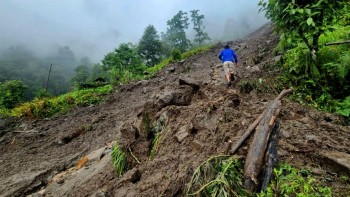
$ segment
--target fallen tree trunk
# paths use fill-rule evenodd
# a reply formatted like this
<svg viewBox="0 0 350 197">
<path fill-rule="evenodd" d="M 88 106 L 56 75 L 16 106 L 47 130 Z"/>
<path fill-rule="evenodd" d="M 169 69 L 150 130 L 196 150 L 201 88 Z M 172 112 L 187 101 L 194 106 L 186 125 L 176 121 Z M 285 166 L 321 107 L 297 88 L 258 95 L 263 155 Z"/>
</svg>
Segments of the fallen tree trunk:
<svg viewBox="0 0 350 197">
<path fill-rule="evenodd" d="M 267 110 L 264 110 L 261 115 L 257 117 L 255 121 L 251 124 L 242 136 L 232 147 L 229 152 L 230 154 L 234 154 L 241 146 L 245 141 L 248 138 L 258 125 L 263 117 L 263 116 L 266 111 Z M 293 91 L 291 90 L 293 89 L 284 89 L 275 99 L 275 101 L 278 100 L 282 99 L 283 97 Z"/>
<path fill-rule="evenodd" d="M 270 136 L 271 130 L 274 125 L 275 120 L 280 111 L 281 105 L 281 101 L 276 99 L 274 101 L 270 102 L 263 116 L 263 117 L 258 126 L 252 142 L 249 149 L 245 162 L 244 169 L 244 186 L 247 190 L 252 192 L 256 189 L 259 184 L 258 177 L 261 170 L 262 163 Z"/>
<path fill-rule="evenodd" d="M 247 190 L 252 192 L 256 190 L 256 189 L 259 184 L 258 177 L 261 171 L 262 164 L 266 149 L 269 141 L 272 128 L 274 127 L 275 121 L 280 111 L 281 107 L 281 103 L 280 99 L 284 97 L 288 93 L 292 92 L 292 89 L 285 89 L 272 101 L 268 105 L 266 109 L 263 114 L 263 117 L 257 127 L 256 132 L 254 135 L 253 140 L 249 148 L 246 158 L 244 168 L 244 186 Z"/>
<path fill-rule="evenodd" d="M 277 161 L 277 147 L 279 135 L 279 128 L 280 130 L 279 124 L 277 121 L 274 127 L 273 127 L 269 144 L 267 149 L 266 158 L 266 165 L 262 178 L 262 184 L 261 189 L 262 191 L 266 191 L 267 187 L 268 187 L 270 182 L 273 175 L 273 169 Z"/>
<path fill-rule="evenodd" d="M 234 154 L 238 149 L 250 135 L 255 129 L 263 117 L 263 115 L 265 111 L 260 115 L 259 115 L 253 123 L 249 126 L 247 130 L 242 136 L 235 144 L 231 149 L 229 153 L 232 154 Z"/>
</svg>

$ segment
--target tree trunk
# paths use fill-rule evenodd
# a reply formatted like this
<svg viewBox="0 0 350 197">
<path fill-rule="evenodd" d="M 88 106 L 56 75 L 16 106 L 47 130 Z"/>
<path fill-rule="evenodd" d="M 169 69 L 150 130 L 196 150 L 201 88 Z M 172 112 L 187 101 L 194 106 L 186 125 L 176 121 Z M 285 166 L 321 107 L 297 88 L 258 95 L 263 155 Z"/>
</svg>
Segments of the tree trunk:
<svg viewBox="0 0 350 197">
<path fill-rule="evenodd" d="M 277 148 L 278 144 L 279 132 L 280 126 L 278 122 L 276 122 L 276 123 L 273 129 L 272 128 L 271 138 L 267 149 L 266 158 L 266 165 L 262 178 L 262 184 L 261 189 L 262 191 L 266 191 L 267 187 L 268 187 L 270 182 L 273 175 L 273 169 L 277 161 Z"/>
<path fill-rule="evenodd" d="M 276 99 L 274 101 L 270 102 L 265 112 L 261 121 L 256 130 L 257 130 L 254 136 L 253 140 L 251 144 L 245 161 L 244 170 L 244 186 L 247 190 L 252 192 L 256 189 L 259 184 L 258 177 L 260 173 L 262 164 L 266 149 L 270 136 L 271 131 L 274 125 L 275 120 L 280 111 L 281 105 L 281 101 Z"/>
</svg>

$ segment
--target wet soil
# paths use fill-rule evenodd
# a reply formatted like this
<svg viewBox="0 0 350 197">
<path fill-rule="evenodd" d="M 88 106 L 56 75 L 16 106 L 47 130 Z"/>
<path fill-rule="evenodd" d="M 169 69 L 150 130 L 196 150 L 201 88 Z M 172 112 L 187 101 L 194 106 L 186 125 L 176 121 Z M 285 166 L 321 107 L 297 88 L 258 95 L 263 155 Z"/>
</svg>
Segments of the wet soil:
<svg viewBox="0 0 350 197">
<path fill-rule="evenodd" d="M 184 196 L 187 184 L 195 168 L 202 162 L 214 155 L 222 154 L 229 140 L 235 142 L 264 109 L 269 101 L 276 97 L 277 93 L 262 93 L 257 91 L 241 92 L 237 83 L 227 87 L 221 65 L 217 55 L 222 48 L 220 44 L 208 51 L 194 56 L 183 61 L 168 65 L 153 78 L 120 86 L 99 105 L 74 109 L 65 115 L 39 120 L 23 120 L 4 125 L 0 140 L 0 196 L 178 196 Z M 278 150 L 278 162 L 285 162 L 297 167 L 309 169 L 323 185 L 332 187 L 334 196 L 350 196 L 349 182 L 343 179 L 350 176 L 350 127 L 343 124 L 341 118 L 332 114 L 323 113 L 296 103 L 285 97 L 282 101 L 282 108 L 278 121 L 282 124 Z M 239 80 L 256 79 L 263 76 L 268 78 L 277 75 L 278 71 L 271 68 L 277 58 L 272 54 L 278 40 L 270 23 L 243 39 L 229 43 L 239 56 Z M 129 170 L 119 178 L 111 165 L 111 148 L 116 142 L 126 152 Z M 152 141 L 157 133 L 160 137 L 158 147 L 153 150 L 153 158 L 150 157 Z M 245 157 L 249 141 L 236 154 Z"/>
</svg>

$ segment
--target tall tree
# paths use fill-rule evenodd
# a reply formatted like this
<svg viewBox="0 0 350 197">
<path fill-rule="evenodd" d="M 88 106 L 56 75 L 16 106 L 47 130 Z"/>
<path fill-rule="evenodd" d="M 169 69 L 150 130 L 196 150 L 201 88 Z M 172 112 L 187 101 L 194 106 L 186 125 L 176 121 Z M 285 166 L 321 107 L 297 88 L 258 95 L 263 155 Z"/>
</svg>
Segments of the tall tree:
<svg viewBox="0 0 350 197">
<path fill-rule="evenodd" d="M 141 39 L 140 40 L 138 48 L 139 53 L 141 56 L 145 61 L 147 66 L 152 66 L 160 62 L 162 54 L 162 46 L 159 35 L 158 35 L 157 31 L 153 25 L 148 25 L 145 29 L 145 30 Z"/>
<path fill-rule="evenodd" d="M 80 65 L 78 66 L 74 69 L 75 73 L 75 76 L 73 76 L 72 81 L 75 83 L 86 83 L 88 79 L 89 75 L 89 70 L 88 66 L 84 65 Z"/>
<path fill-rule="evenodd" d="M 168 28 L 167 29 L 166 33 L 161 36 L 163 40 L 167 46 L 168 50 L 170 49 L 176 48 L 180 50 L 182 52 L 186 51 L 190 46 L 190 41 L 187 39 L 185 30 L 188 29 L 189 25 L 189 18 L 187 17 L 187 13 L 180 10 L 173 18 L 167 21 Z"/>
<path fill-rule="evenodd" d="M 195 39 L 193 40 L 199 44 L 197 45 L 202 45 L 203 42 L 207 40 L 211 40 L 207 32 L 204 32 L 205 26 L 203 23 L 204 17 L 206 16 L 202 15 L 199 15 L 199 10 L 191 10 L 191 20 L 193 23 L 193 28 L 196 32 Z"/>
</svg>

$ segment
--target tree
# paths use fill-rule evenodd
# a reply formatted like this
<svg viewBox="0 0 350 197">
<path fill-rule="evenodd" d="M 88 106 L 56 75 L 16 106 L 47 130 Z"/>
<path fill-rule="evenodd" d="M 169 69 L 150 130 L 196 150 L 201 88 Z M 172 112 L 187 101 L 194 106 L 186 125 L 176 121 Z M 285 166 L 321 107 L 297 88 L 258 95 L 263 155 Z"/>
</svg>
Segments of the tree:
<svg viewBox="0 0 350 197">
<path fill-rule="evenodd" d="M 143 75 L 145 67 L 142 63 L 142 60 L 135 46 L 130 43 L 126 44 L 127 43 L 122 43 L 114 51 L 107 54 L 102 61 L 102 67 L 111 74 L 112 82 L 114 83 L 120 81 L 125 82 L 135 77 L 135 75 Z"/>
<path fill-rule="evenodd" d="M 332 29 L 332 25 L 339 15 L 340 11 L 347 0 L 314 0 L 310 1 L 298 0 L 266 0 L 260 0 L 259 5 L 261 6 L 261 10 L 264 10 L 268 19 L 271 19 L 275 23 L 277 31 L 283 33 L 291 38 L 292 36 L 296 35 L 300 37 L 306 45 L 311 53 L 315 55 L 319 48 L 318 41 L 321 34 Z"/>
<path fill-rule="evenodd" d="M 75 72 L 75 76 L 73 76 L 72 81 L 75 83 L 86 83 L 88 79 L 89 75 L 89 70 L 88 66 L 84 65 L 79 65 L 81 66 L 77 66 L 74 70 Z"/>
<path fill-rule="evenodd" d="M 186 51 L 190 46 L 190 41 L 187 39 L 185 30 L 188 29 L 189 24 L 188 20 L 187 13 L 180 10 L 173 18 L 167 21 L 168 28 L 165 34 L 162 34 L 162 39 L 165 43 L 168 50 L 169 51 L 174 48 L 177 48 L 182 52 Z"/>
<path fill-rule="evenodd" d="M 23 101 L 25 91 L 27 88 L 23 83 L 22 81 L 18 80 L 9 80 L 2 83 L 0 83 L 0 107 L 4 107 L 10 109 L 14 107 L 18 104 Z"/>
<path fill-rule="evenodd" d="M 145 61 L 147 66 L 152 66 L 157 64 L 160 62 L 162 54 L 162 45 L 158 34 L 157 31 L 153 25 L 148 25 L 150 26 L 147 26 L 139 43 L 138 49 L 139 53 L 141 56 Z"/>
<path fill-rule="evenodd" d="M 207 32 L 204 32 L 205 27 L 203 23 L 204 17 L 204 15 L 200 15 L 198 14 L 199 10 L 191 10 L 191 20 L 193 23 L 193 28 L 196 32 L 195 39 L 193 40 L 199 44 L 197 45 L 202 45 L 203 42 L 207 40 L 211 40 Z"/>
</svg>

